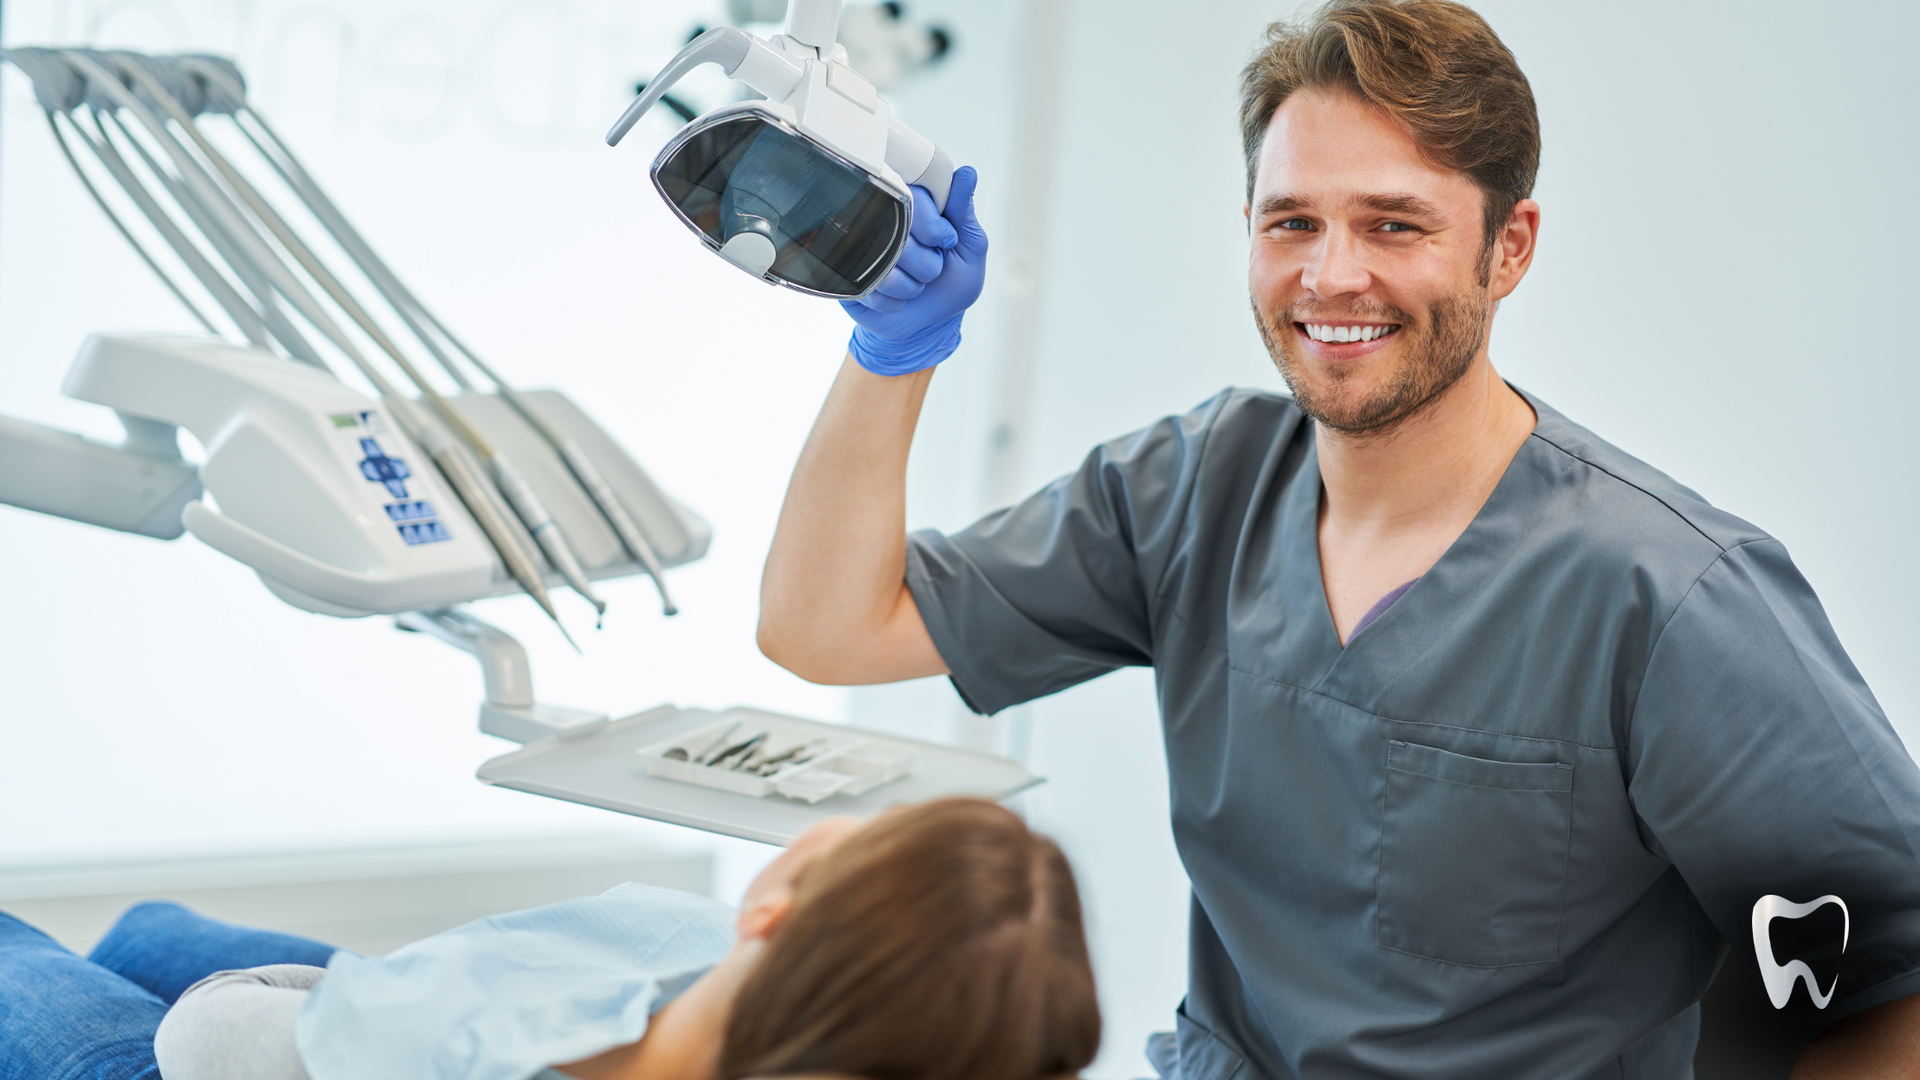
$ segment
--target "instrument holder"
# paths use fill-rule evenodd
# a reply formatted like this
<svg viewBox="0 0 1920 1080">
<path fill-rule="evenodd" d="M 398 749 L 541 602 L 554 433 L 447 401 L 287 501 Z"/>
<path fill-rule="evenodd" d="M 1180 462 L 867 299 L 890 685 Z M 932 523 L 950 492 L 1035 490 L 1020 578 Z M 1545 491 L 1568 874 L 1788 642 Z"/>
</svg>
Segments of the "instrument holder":
<svg viewBox="0 0 1920 1080">
<path fill-rule="evenodd" d="M 480 665 L 486 694 L 479 713 L 479 729 L 484 733 L 523 744 L 551 736 L 574 738 L 607 724 L 607 713 L 539 703 L 534 699 L 529 659 L 523 646 L 511 635 L 469 613 L 463 606 L 435 610 L 403 613 L 394 618 L 398 630 L 426 633 L 473 655 Z"/>
</svg>

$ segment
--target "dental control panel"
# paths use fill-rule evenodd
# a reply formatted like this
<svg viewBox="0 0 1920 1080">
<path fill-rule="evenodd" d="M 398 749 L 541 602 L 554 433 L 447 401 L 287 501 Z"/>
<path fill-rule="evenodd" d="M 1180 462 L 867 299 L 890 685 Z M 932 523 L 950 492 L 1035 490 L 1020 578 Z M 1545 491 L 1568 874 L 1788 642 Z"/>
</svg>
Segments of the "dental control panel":
<svg viewBox="0 0 1920 1080">
<path fill-rule="evenodd" d="M 307 610 L 340 616 L 407 610 L 491 594 L 505 577 L 494 551 L 425 456 L 393 425 L 382 405 L 318 368 L 206 337 L 94 335 L 82 348 L 62 389 L 69 396 L 188 429 L 206 449 L 200 477 L 218 507 L 191 502 L 182 519 L 198 538 L 255 569 L 275 595 Z"/>
<path fill-rule="evenodd" d="M 429 455 L 394 421 L 393 404 L 364 395 L 320 369 L 257 349 L 203 337 L 94 335 L 84 344 L 62 388 L 68 396 L 192 431 L 206 450 L 199 477 L 213 501 L 189 502 L 180 519 L 197 538 L 254 569 L 274 594 L 302 609 L 341 617 L 429 610 L 518 590 L 496 550 Z M 461 408 L 500 445 L 513 447 L 527 463 L 528 481 L 546 494 L 562 527 L 582 538 L 587 575 L 597 578 L 639 571 L 583 496 L 559 489 L 570 480 L 566 468 L 519 416 L 489 395 L 463 395 Z M 579 410 L 550 390 L 529 392 L 594 457 L 620 502 L 658 537 L 661 561 L 672 566 L 701 556 L 710 534 L 705 524 L 661 493 L 622 449 Z"/>
<path fill-rule="evenodd" d="M 333 414 L 330 419 L 335 429 L 349 432 L 362 456 L 358 463 L 359 473 L 368 481 L 385 489 L 382 508 L 405 544 L 410 546 L 449 541 L 452 537 L 432 500 L 414 497 L 420 485 L 406 459 L 391 455 L 380 443 L 385 437 L 391 445 L 399 445 L 399 441 L 376 409 L 354 412 Z M 408 480 L 414 480 L 415 492 L 408 489 Z"/>
</svg>

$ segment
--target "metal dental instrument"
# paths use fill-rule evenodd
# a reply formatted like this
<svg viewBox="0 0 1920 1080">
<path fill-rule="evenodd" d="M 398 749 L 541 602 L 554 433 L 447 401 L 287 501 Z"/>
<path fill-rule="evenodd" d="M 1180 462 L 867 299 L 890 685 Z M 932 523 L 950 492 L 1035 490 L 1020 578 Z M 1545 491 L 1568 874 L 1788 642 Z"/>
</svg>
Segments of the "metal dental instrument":
<svg viewBox="0 0 1920 1080">
<path fill-rule="evenodd" d="M 184 70 L 200 77 L 215 93 L 209 93 L 208 110 L 230 114 L 238 128 L 324 226 L 448 375 L 465 389 L 471 386 L 452 358 L 434 340 L 434 332 L 493 383 L 503 398 L 553 447 L 630 554 L 653 578 L 667 616 L 677 613 L 655 550 L 583 450 L 448 328 L 410 291 L 312 178 L 270 124 L 250 105 L 234 71 L 207 58 L 181 57 L 174 61 Z"/>
<path fill-rule="evenodd" d="M 750 751 L 768 738 L 770 733 L 764 731 L 749 739 L 734 745 L 706 763 L 711 767 L 718 767 L 728 759 L 737 754 Z"/>
<path fill-rule="evenodd" d="M 322 332 L 373 384 L 401 429 L 427 451 L 498 552 L 513 577 L 540 605 L 575 649 L 579 649 L 560 622 L 534 564 L 506 526 L 481 483 L 443 431 L 415 412 L 415 406 L 376 370 L 230 204 L 199 165 L 171 135 L 140 99 L 89 55 L 69 49 L 60 55 L 116 107 L 132 114 L 179 168 L 181 184 L 210 216 L 213 228 L 234 243 L 238 254 L 272 281 L 273 289 L 293 303 L 307 321 Z M 180 108 L 160 84 L 135 65 L 124 69 L 153 96 Z"/>
<path fill-rule="evenodd" d="M 221 174 L 231 188 L 298 264 L 416 386 L 427 403 L 491 470 L 498 485 L 550 561 L 572 588 L 604 615 L 605 604 L 593 590 L 570 547 L 547 508 L 514 465 L 432 386 L 370 315 L 257 191 L 201 133 L 191 116 L 160 81 L 141 64 L 129 63 L 122 67 L 192 140 L 200 152 Z"/>
<path fill-rule="evenodd" d="M 824 736 L 798 744 L 779 754 L 762 761 L 758 767 L 759 774 L 763 776 L 772 774 L 785 765 L 797 763 L 802 760 L 798 756 L 806 750 L 826 741 Z"/>
<path fill-rule="evenodd" d="M 699 764 L 707 764 L 706 758 L 725 743 L 741 725 L 742 721 L 735 720 L 725 729 L 698 752 L 692 755 L 692 760 Z"/>
</svg>

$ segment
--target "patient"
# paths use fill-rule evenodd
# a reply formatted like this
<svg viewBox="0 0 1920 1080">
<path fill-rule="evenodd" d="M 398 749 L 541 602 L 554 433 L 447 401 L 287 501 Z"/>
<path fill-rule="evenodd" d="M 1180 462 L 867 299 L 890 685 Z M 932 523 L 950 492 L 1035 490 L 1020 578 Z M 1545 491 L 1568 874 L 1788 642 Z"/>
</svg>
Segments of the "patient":
<svg viewBox="0 0 1920 1080">
<path fill-rule="evenodd" d="M 1076 888 L 1059 848 L 996 803 L 954 798 L 886 812 L 869 822 L 833 818 L 811 829 L 755 879 L 738 911 L 687 894 L 626 884 L 597 897 L 486 919 L 370 960 L 287 935 L 230 927 L 162 903 L 136 906 L 84 961 L 24 924 L 0 913 L 0 1080 L 565 1080 L 724 1080 L 822 1073 L 890 1080 L 1033 1080 L 1078 1072 L 1097 1052 L 1100 1024 Z"/>
</svg>

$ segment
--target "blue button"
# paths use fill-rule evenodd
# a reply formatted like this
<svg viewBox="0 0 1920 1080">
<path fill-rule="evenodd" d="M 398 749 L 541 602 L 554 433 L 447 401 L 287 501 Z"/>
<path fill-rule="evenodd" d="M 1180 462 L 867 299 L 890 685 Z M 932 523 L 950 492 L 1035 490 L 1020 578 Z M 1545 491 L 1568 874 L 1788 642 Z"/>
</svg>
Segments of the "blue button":
<svg viewBox="0 0 1920 1080">
<path fill-rule="evenodd" d="M 359 442 L 366 457 L 359 464 L 363 476 L 370 481 L 384 484 L 393 497 L 403 500 L 409 496 L 403 481 L 412 475 L 404 460 L 387 456 L 374 438 L 361 438 Z"/>
<path fill-rule="evenodd" d="M 452 540 L 451 536 L 442 523 L 435 521 L 398 525 L 398 531 L 404 542 L 410 546 Z"/>
<path fill-rule="evenodd" d="M 384 510 L 394 522 L 413 521 L 436 517 L 437 512 L 430 502 L 423 500 L 385 504 Z"/>
</svg>

